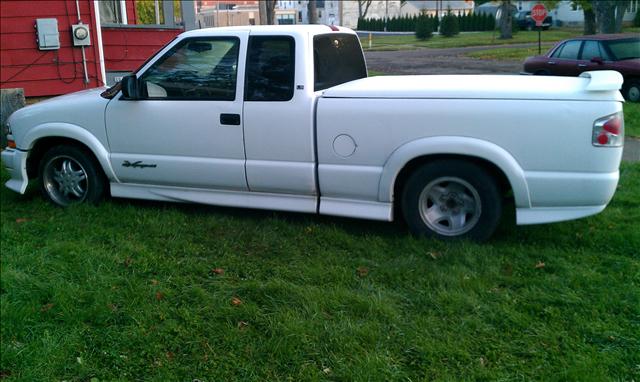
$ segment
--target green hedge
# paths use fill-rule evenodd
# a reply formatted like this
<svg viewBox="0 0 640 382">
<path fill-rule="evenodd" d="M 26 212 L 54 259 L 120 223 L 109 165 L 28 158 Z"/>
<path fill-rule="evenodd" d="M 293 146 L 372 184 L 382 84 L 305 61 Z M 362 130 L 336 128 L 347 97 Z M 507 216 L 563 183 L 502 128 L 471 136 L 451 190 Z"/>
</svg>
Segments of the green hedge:
<svg viewBox="0 0 640 382">
<path fill-rule="evenodd" d="M 439 25 L 439 20 L 434 16 L 405 16 L 403 17 L 394 17 L 389 19 L 387 25 L 387 31 L 396 32 L 412 32 L 416 31 L 417 21 L 421 18 L 426 19 L 433 27 L 433 32 L 438 31 Z M 469 14 L 462 16 L 456 16 L 458 21 L 460 31 L 490 31 L 494 29 L 495 25 L 495 18 L 491 15 Z M 363 31 L 384 31 L 384 19 L 373 18 L 369 19 L 360 18 L 358 21 L 357 29 Z"/>
</svg>

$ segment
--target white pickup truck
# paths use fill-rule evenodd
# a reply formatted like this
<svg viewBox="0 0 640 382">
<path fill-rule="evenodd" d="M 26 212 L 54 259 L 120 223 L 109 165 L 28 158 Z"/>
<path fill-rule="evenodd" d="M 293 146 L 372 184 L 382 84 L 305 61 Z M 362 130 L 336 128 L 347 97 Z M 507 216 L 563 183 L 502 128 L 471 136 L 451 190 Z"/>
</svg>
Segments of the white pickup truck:
<svg viewBox="0 0 640 382">
<path fill-rule="evenodd" d="M 9 145 L 1 157 L 11 176 L 6 186 L 23 194 L 30 178 L 39 178 L 44 195 L 61 207 L 80 202 L 96 202 L 108 191 L 112 196 L 315 213 L 390 221 L 402 215 L 414 234 L 446 238 L 488 239 L 500 220 L 504 198 L 514 198 L 517 224 L 547 223 L 583 217 L 601 212 L 613 196 L 618 180 L 623 141 L 622 76 L 614 71 L 585 72 L 581 77 L 481 76 L 393 76 L 369 77 L 359 40 L 349 28 L 318 26 L 271 26 L 204 29 L 181 34 L 136 71 L 111 89 L 93 89 L 59 97 L 19 110 L 9 118 Z"/>
</svg>

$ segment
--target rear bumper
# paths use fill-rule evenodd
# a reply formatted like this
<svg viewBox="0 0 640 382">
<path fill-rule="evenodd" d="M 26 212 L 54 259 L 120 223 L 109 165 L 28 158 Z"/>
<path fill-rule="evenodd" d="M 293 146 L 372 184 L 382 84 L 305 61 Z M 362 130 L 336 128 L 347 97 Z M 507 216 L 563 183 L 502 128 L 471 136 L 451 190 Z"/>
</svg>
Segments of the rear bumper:
<svg viewBox="0 0 640 382">
<path fill-rule="evenodd" d="M 10 174 L 10 180 L 5 183 L 6 187 L 21 194 L 25 193 L 28 183 L 28 177 L 26 167 L 28 152 L 15 149 L 6 148 L 1 154 L 2 163 Z"/>
<path fill-rule="evenodd" d="M 619 172 L 601 173 L 546 172 L 531 172 L 525 172 L 530 198 L 530 208 L 518 208 L 516 212 L 517 224 L 528 224 L 549 223 L 580 218 L 596 214 L 602 211 L 613 197 L 619 180 Z"/>
<path fill-rule="evenodd" d="M 518 225 L 524 225 L 548 223 L 558 222 L 577 219 L 597 214 L 604 210 L 607 205 L 602 205 L 598 206 L 561 207 L 516 208 L 516 220 Z"/>
</svg>

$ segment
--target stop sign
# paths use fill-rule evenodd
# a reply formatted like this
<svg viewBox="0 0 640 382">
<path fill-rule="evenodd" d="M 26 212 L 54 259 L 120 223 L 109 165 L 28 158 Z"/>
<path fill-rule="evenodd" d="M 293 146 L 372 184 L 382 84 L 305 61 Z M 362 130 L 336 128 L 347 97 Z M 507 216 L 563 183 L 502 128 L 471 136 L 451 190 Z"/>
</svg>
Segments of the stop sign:
<svg viewBox="0 0 640 382">
<path fill-rule="evenodd" d="M 536 4 L 531 10 L 531 18 L 536 22 L 536 26 L 542 26 L 543 21 L 544 21 L 547 16 L 547 11 L 544 5 L 540 4 Z"/>
</svg>

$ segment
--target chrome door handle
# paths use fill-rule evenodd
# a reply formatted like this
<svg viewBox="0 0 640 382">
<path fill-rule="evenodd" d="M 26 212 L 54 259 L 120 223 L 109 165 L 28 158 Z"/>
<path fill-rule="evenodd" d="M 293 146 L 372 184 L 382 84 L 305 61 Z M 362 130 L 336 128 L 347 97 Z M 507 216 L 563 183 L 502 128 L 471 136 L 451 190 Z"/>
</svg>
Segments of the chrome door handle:
<svg viewBox="0 0 640 382">
<path fill-rule="evenodd" d="M 556 62 L 554 61 L 548 61 L 547 64 L 552 65 L 556 65 Z"/>
<path fill-rule="evenodd" d="M 220 114 L 220 124 L 223 125 L 240 125 L 241 123 L 240 114 L 236 114 L 222 113 L 224 114 Z"/>
<path fill-rule="evenodd" d="M 587 67 L 587 65 L 585 64 L 578 64 L 578 67 L 584 68 L 582 67 Z"/>
</svg>

